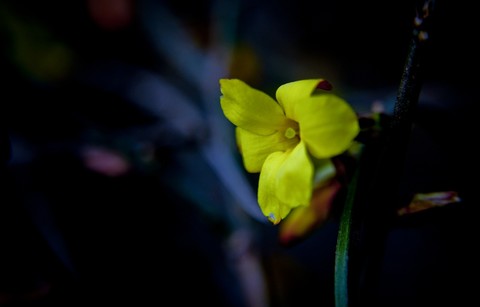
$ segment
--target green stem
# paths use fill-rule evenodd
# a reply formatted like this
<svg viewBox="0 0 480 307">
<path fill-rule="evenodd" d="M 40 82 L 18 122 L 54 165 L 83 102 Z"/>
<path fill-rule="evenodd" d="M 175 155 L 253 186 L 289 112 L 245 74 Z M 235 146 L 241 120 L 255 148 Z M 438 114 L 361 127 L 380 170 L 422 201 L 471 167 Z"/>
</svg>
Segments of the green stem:
<svg viewBox="0 0 480 307">
<path fill-rule="evenodd" d="M 401 179 L 403 167 L 413 125 L 414 115 L 417 106 L 422 83 L 420 65 L 428 33 L 427 28 L 434 4 L 434 0 L 424 0 L 415 21 L 415 26 L 402 77 L 400 83 L 391 126 L 385 132 L 385 138 L 381 138 L 377 143 L 366 145 L 355 174 L 349 186 L 347 197 L 341 218 L 337 240 L 335 260 L 335 277 L 334 286 L 336 307 L 347 307 L 353 305 L 368 305 L 372 302 L 378 280 L 386 240 L 390 223 L 394 217 L 399 184 Z"/>
<path fill-rule="evenodd" d="M 353 205 L 355 201 L 355 196 L 357 192 L 357 185 L 359 174 L 359 170 L 358 167 L 349 186 L 345 205 L 342 214 L 338 233 L 335 260 L 335 279 L 334 283 L 335 299 L 335 306 L 340 307 L 345 307 L 349 306 L 348 278 L 349 254 L 350 249 L 349 249 L 351 233 Z"/>
</svg>

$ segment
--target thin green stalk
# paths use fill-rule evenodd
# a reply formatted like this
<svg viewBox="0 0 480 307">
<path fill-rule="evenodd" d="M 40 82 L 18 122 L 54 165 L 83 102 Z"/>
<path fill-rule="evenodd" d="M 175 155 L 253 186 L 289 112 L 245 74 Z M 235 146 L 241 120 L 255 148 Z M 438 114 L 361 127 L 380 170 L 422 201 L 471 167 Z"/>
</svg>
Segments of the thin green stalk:
<svg viewBox="0 0 480 307">
<path fill-rule="evenodd" d="M 336 250 L 335 261 L 335 279 L 334 283 L 335 299 L 335 305 L 338 307 L 349 307 L 349 289 L 348 284 L 349 278 L 348 274 L 350 243 L 352 224 L 352 215 L 353 206 L 357 192 L 357 186 L 359 174 L 359 169 L 357 168 L 348 189 L 345 206 L 343 210 L 339 227 Z"/>
</svg>

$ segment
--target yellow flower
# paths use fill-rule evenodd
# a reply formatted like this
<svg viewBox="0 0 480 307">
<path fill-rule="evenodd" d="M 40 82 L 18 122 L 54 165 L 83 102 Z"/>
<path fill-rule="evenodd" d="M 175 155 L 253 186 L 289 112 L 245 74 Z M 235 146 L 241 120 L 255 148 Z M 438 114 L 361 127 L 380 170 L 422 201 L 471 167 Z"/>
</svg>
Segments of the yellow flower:
<svg viewBox="0 0 480 307">
<path fill-rule="evenodd" d="M 225 116 L 236 126 L 236 136 L 246 170 L 253 173 L 260 172 L 258 188 L 258 202 L 263 213 L 272 223 L 277 224 L 295 207 L 309 205 L 312 197 L 314 174 L 314 164 L 311 158 L 328 159 L 342 153 L 349 147 L 359 131 L 358 120 L 356 114 L 349 104 L 339 97 L 318 89 L 329 89 L 329 83 L 322 79 L 312 79 L 296 81 L 282 85 L 276 90 L 276 100 L 264 93 L 251 87 L 239 79 L 220 79 L 221 98 L 220 103 Z"/>
</svg>

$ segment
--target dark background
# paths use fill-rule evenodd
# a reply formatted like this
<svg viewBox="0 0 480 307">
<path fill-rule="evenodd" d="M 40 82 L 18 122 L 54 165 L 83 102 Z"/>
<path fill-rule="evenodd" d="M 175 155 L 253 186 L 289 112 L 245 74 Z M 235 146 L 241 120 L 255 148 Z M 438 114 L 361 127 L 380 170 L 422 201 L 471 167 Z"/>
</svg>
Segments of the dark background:
<svg viewBox="0 0 480 307">
<path fill-rule="evenodd" d="M 381 102 L 391 113 L 409 44 L 416 1 L 240 1 L 218 6 L 216 1 L 101 0 L 83 1 L 0 1 L 1 186 L 0 203 L 0 306 L 81 306 L 96 304 L 207 304 L 211 306 L 333 306 L 333 279 L 337 221 L 331 220 L 300 243 L 287 248 L 278 243 L 278 228 L 248 214 L 251 207 L 237 204 L 234 195 L 240 191 L 224 182 L 240 173 L 254 189 L 257 178 L 239 168 L 225 168 L 208 160 L 201 149 L 218 134 L 207 121 L 219 111 L 218 96 L 205 94 L 204 88 L 217 89 L 219 76 L 235 76 L 272 95 L 279 85 L 294 80 L 324 76 L 359 113 L 368 113 L 373 102 Z M 423 86 L 400 193 L 399 198 L 408 199 L 416 192 L 458 191 L 462 202 L 408 216 L 393 224 L 388 237 L 380 281 L 372 306 L 470 305 L 477 285 L 476 230 L 474 188 L 477 162 L 474 147 L 474 113 L 478 48 L 475 44 L 475 11 L 461 2 L 436 1 L 427 53 L 423 63 Z M 223 43 L 234 50 L 233 62 L 221 75 L 201 68 L 193 50 L 214 51 L 216 41 L 210 30 L 230 32 Z M 174 16 L 197 49 L 185 49 L 169 18 Z M 223 133 L 229 138 L 226 155 L 238 162 L 238 153 L 232 149 L 233 128 L 223 121 Z M 208 14 L 216 7 L 221 7 L 218 21 Z"/>
</svg>

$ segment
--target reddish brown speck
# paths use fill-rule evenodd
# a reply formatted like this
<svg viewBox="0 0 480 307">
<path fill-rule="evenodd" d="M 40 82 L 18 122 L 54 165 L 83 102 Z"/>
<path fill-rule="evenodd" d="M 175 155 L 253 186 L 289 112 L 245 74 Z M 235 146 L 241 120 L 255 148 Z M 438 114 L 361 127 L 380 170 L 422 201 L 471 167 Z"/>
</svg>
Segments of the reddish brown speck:
<svg viewBox="0 0 480 307">
<path fill-rule="evenodd" d="M 332 90 L 333 87 L 332 86 L 328 81 L 324 80 L 320 82 L 317 85 L 316 89 L 319 89 L 328 91 Z"/>
</svg>

